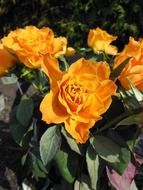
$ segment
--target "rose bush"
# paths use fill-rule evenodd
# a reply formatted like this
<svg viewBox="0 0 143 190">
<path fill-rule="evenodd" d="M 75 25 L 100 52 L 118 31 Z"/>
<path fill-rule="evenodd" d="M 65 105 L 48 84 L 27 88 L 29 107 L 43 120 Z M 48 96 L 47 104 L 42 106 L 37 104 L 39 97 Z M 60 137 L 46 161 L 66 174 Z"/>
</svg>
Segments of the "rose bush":
<svg viewBox="0 0 143 190">
<path fill-rule="evenodd" d="M 109 34 L 105 31 L 99 28 L 94 29 L 89 31 L 88 38 L 88 46 L 91 48 L 82 48 L 76 51 L 75 49 L 67 46 L 67 39 L 64 37 L 55 37 L 53 31 L 47 27 L 40 29 L 33 26 L 28 26 L 10 32 L 7 36 L 2 38 L 0 48 L 0 75 L 9 74 L 8 79 L 4 77 L 2 81 L 8 80 L 16 82 L 18 89 L 17 98 L 12 108 L 9 126 L 11 134 L 23 154 L 22 161 L 25 173 L 21 183 L 22 188 L 28 185 L 27 181 L 36 184 L 36 188 L 40 187 L 36 183 L 43 184 L 41 189 L 58 190 L 68 189 L 69 190 L 77 190 L 80 188 L 98 190 L 112 189 L 112 185 L 119 190 L 127 188 L 132 188 L 136 189 L 135 178 L 135 172 L 136 168 L 140 163 L 138 157 L 139 147 L 137 150 L 138 141 L 140 138 L 143 113 L 143 94 L 141 90 L 143 89 L 143 68 L 142 64 L 143 54 L 143 39 L 137 41 L 130 37 L 129 42 L 122 51 L 118 54 L 117 47 L 110 44 L 118 37 Z M 3 95 L 1 96 L 0 104 L 4 105 Z"/>
</svg>

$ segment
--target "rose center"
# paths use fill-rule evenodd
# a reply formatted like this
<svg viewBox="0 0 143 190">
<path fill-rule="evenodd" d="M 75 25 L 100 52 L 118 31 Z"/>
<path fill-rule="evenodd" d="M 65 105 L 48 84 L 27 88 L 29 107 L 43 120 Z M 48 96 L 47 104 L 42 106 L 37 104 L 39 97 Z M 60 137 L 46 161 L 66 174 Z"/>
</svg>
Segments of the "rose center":
<svg viewBox="0 0 143 190">
<path fill-rule="evenodd" d="M 65 89 L 66 99 L 71 102 L 74 103 L 78 104 L 82 102 L 83 92 L 84 94 L 86 90 L 85 89 L 83 85 L 79 83 L 73 82 L 75 83 L 69 83 L 66 87 Z"/>
</svg>

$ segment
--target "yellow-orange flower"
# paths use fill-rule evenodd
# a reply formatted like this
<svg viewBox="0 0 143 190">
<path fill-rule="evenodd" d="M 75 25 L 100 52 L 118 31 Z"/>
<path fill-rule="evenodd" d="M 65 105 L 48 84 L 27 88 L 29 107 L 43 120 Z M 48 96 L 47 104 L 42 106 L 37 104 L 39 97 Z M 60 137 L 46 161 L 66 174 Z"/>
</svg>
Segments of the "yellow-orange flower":
<svg viewBox="0 0 143 190">
<path fill-rule="evenodd" d="M 92 48 L 94 52 L 99 51 L 105 51 L 105 53 L 113 55 L 116 55 L 117 53 L 117 47 L 112 45 L 110 45 L 112 41 L 116 40 L 118 38 L 115 36 L 113 36 L 108 33 L 104 30 L 103 30 L 98 27 L 96 29 L 92 29 L 89 31 L 88 38 L 88 46 Z"/>
<path fill-rule="evenodd" d="M 67 49 L 67 39 L 64 37 L 57 37 L 56 39 L 55 37 L 51 46 L 51 49 L 49 53 L 52 55 L 53 55 L 57 58 L 60 56 L 65 54 Z"/>
<path fill-rule="evenodd" d="M 52 123 L 60 123 L 64 122 L 66 131 L 78 142 L 81 143 L 85 143 L 89 137 L 89 129 L 94 126 L 95 122 L 102 119 L 102 114 L 107 111 L 112 101 L 111 96 L 115 94 L 116 90 L 116 86 L 113 81 L 109 80 L 110 70 L 109 65 L 105 62 L 96 62 L 82 58 L 77 61 L 71 65 L 67 71 L 63 72 L 59 69 L 58 65 L 58 61 L 52 57 L 46 56 L 44 61 L 43 68 L 45 72 L 50 78 L 51 88 L 50 93 L 45 96 L 40 106 L 40 109 L 42 113 L 42 119 L 49 124 Z"/>
<path fill-rule="evenodd" d="M 39 68 L 41 65 L 43 61 L 43 55 L 48 54 L 50 54 L 56 57 L 65 54 L 66 50 L 67 43 L 67 39 L 63 37 L 55 38 L 53 32 L 50 28 L 46 27 L 39 29 L 37 27 L 33 26 L 26 26 L 28 27 L 18 29 L 9 33 L 8 36 L 3 38 L 2 40 L 4 47 L 8 49 L 10 51 L 16 54 L 21 62 L 25 64 L 27 67 L 32 68 Z"/>
<path fill-rule="evenodd" d="M 17 59 L 6 50 L 4 48 L 2 44 L 0 44 L 0 76 L 2 76 L 8 73 L 10 68 L 14 67 L 15 63 L 16 63 Z"/>
<path fill-rule="evenodd" d="M 70 47 L 68 47 L 66 51 L 65 56 L 68 56 L 66 57 L 74 55 L 76 51 L 74 48 Z"/>
<path fill-rule="evenodd" d="M 121 64 L 129 57 L 131 57 L 131 58 L 128 63 L 125 67 L 121 73 L 118 78 L 119 78 L 120 81 L 122 86 L 126 89 L 130 89 L 130 85 L 129 81 L 130 81 L 139 89 L 143 90 L 143 39 L 140 38 L 138 41 L 135 41 L 134 38 L 130 37 L 129 39 L 129 43 L 128 43 L 120 54 L 116 57 L 114 65 L 114 68 L 116 68 Z"/>
</svg>

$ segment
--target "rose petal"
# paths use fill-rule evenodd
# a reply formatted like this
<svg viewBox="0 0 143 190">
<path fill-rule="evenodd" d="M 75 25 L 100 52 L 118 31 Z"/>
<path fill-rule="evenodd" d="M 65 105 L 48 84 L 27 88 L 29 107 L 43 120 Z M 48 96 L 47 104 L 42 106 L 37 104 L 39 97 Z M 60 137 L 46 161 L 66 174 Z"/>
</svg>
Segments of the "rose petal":
<svg viewBox="0 0 143 190">
<path fill-rule="evenodd" d="M 60 56 L 65 54 L 66 53 L 67 45 L 67 39 L 64 37 L 57 37 L 59 38 L 54 38 L 52 46 L 53 46 L 52 51 L 52 55 L 53 53 L 55 57 L 58 58 Z"/>
<path fill-rule="evenodd" d="M 70 135 L 79 143 L 85 143 L 89 137 L 89 132 L 90 134 L 89 129 L 94 125 L 95 121 L 93 120 L 92 120 L 88 123 L 83 123 L 76 120 L 72 118 L 70 118 L 64 122 L 65 124 L 65 128 Z"/>
<path fill-rule="evenodd" d="M 40 105 L 40 110 L 42 113 L 42 120 L 48 123 L 48 124 L 53 123 L 61 123 L 65 121 L 69 116 L 65 109 L 60 103 L 57 97 L 58 97 L 58 89 L 56 88 L 52 91 L 51 89 L 50 93 L 45 96 Z"/>
<path fill-rule="evenodd" d="M 63 76 L 64 72 L 63 72 L 60 70 L 58 60 L 52 56 L 47 54 L 47 55 L 44 56 L 43 64 L 41 66 L 46 75 L 50 78 L 51 85 L 54 86 L 56 83 L 57 85 L 57 82 L 59 79 L 60 81 Z"/>
<path fill-rule="evenodd" d="M 8 73 L 8 70 L 14 66 L 17 60 L 16 57 L 15 57 L 11 54 L 4 48 L 2 44 L 0 44 L 0 76 L 1 76 Z"/>
<path fill-rule="evenodd" d="M 104 80 L 109 79 L 110 73 L 110 68 L 108 63 L 106 62 L 98 62 L 97 69 L 97 75 L 99 80 Z"/>
<path fill-rule="evenodd" d="M 117 54 L 117 47 L 115 46 L 110 45 L 111 42 L 117 39 L 117 37 L 115 36 L 113 36 L 108 33 L 104 30 L 103 30 L 98 27 L 96 29 L 92 29 L 89 31 L 88 38 L 88 46 L 92 48 L 94 52 L 99 51 L 104 51 L 108 54 L 115 55 Z"/>
</svg>

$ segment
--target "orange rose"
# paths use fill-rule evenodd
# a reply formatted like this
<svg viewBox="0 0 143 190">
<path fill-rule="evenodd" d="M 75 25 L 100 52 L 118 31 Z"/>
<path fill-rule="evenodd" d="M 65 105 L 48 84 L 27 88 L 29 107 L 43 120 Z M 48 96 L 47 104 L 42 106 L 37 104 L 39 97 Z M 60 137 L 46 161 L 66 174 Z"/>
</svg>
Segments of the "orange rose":
<svg viewBox="0 0 143 190">
<path fill-rule="evenodd" d="M 76 50 L 74 48 L 70 47 L 68 47 L 66 51 L 65 56 L 69 57 L 67 56 L 73 56 L 76 52 Z"/>
<path fill-rule="evenodd" d="M 117 39 L 117 37 L 115 36 L 113 36 L 107 33 L 106 31 L 102 30 L 98 27 L 96 29 L 92 29 L 89 31 L 88 38 L 88 46 L 92 48 L 94 52 L 99 51 L 105 51 L 105 53 L 113 55 L 116 55 L 117 53 L 117 47 L 109 44 L 111 43 L 111 42 Z"/>
<path fill-rule="evenodd" d="M 50 78 L 51 88 L 50 93 L 45 96 L 40 106 L 40 109 L 42 113 L 42 119 L 49 124 L 52 123 L 60 123 L 64 122 L 66 131 L 78 142 L 81 143 L 85 143 L 89 137 L 89 129 L 94 126 L 95 122 L 102 119 L 102 114 L 107 111 L 112 101 L 111 96 L 115 94 L 116 90 L 116 86 L 113 81 L 109 80 L 110 70 L 109 65 L 105 62 L 96 62 L 82 58 L 72 64 L 66 72 L 63 72 L 59 69 L 57 60 L 53 58 L 46 56 L 44 61 L 43 68 L 45 72 Z"/>
<path fill-rule="evenodd" d="M 53 43 L 52 45 L 50 54 L 54 55 L 57 59 L 58 57 L 65 54 L 67 49 L 67 39 L 64 37 L 57 37 L 59 38 L 54 38 Z"/>
<path fill-rule="evenodd" d="M 131 58 L 128 63 L 123 70 L 118 78 L 119 78 L 120 81 L 122 86 L 126 89 L 130 89 L 130 86 L 129 81 L 130 81 L 139 89 L 143 90 L 143 39 L 139 39 L 138 41 L 135 41 L 134 38 L 130 37 L 129 40 L 129 42 L 125 47 L 121 53 L 117 56 L 115 60 L 114 67 L 115 68 L 118 66 L 129 57 L 131 57 Z"/>
<path fill-rule="evenodd" d="M 43 61 L 43 55 L 48 54 L 50 54 L 56 57 L 62 55 L 66 52 L 67 40 L 65 37 L 54 38 L 54 34 L 52 30 L 50 28 L 46 27 L 39 29 L 34 26 L 28 26 L 23 29 L 18 29 L 14 31 L 10 32 L 8 36 L 3 38 L 2 41 L 4 46 L 10 51 L 16 54 L 21 62 L 23 62 L 27 67 L 32 68 L 39 68 L 41 65 Z"/>
<path fill-rule="evenodd" d="M 8 73 L 9 69 L 13 67 L 14 67 L 15 63 L 17 60 L 16 58 L 7 51 L 5 50 L 2 44 L 0 44 L 0 76 L 2 76 Z"/>
</svg>

